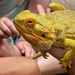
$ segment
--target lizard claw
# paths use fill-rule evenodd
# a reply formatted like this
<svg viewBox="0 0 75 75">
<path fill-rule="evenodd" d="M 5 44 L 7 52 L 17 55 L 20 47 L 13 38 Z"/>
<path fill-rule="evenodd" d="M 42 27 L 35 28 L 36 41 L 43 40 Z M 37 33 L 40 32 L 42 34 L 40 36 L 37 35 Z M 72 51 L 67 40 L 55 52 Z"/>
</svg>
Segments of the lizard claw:
<svg viewBox="0 0 75 75">
<path fill-rule="evenodd" d="M 48 56 L 49 55 L 45 54 L 43 56 L 46 60 Z"/>
<path fill-rule="evenodd" d="M 72 65 L 71 67 L 72 61 L 70 60 L 66 60 L 65 58 L 61 58 L 63 59 L 60 59 L 60 63 L 58 64 L 62 64 L 62 68 L 66 69 L 64 70 L 71 69 Z"/>
<path fill-rule="evenodd" d="M 48 56 L 46 52 L 46 51 L 41 51 L 42 55 L 46 60 Z"/>
</svg>

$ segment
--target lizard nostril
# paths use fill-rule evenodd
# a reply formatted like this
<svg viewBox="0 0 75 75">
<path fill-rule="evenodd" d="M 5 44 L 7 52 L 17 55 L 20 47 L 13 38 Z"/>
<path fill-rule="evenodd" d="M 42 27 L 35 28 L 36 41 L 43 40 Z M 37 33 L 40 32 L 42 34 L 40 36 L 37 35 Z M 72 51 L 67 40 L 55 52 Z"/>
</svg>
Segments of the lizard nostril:
<svg viewBox="0 0 75 75">
<path fill-rule="evenodd" d="M 41 34 L 43 35 L 41 36 L 45 38 L 45 34 Z"/>
</svg>

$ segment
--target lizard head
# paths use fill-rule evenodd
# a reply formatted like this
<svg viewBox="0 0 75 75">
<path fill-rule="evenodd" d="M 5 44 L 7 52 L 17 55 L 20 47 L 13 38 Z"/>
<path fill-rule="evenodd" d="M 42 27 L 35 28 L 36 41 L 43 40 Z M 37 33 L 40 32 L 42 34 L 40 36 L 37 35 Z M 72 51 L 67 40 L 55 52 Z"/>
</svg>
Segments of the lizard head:
<svg viewBox="0 0 75 75">
<path fill-rule="evenodd" d="M 44 15 L 39 15 L 32 13 L 28 10 L 26 10 L 24 11 L 19 14 L 14 18 L 14 22 L 15 26 L 22 36 L 28 41 L 33 44 L 36 44 L 36 42 L 39 43 L 43 44 L 42 43 L 45 45 L 48 44 L 50 45 L 54 43 L 53 42 L 55 41 L 55 32 L 53 28 L 49 29 L 50 28 L 49 25 L 48 19 L 46 19 Z"/>
</svg>

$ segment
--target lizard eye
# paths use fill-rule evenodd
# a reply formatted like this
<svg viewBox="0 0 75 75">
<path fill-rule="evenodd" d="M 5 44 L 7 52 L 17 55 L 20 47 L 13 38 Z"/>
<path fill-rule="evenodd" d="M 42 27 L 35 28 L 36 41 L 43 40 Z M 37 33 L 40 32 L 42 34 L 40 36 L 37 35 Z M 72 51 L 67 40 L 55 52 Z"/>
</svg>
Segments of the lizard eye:
<svg viewBox="0 0 75 75">
<path fill-rule="evenodd" d="M 33 28 L 35 26 L 36 22 L 36 20 L 31 18 L 30 18 L 25 21 L 26 25 L 26 26 L 30 28 L 30 27 Z"/>
</svg>

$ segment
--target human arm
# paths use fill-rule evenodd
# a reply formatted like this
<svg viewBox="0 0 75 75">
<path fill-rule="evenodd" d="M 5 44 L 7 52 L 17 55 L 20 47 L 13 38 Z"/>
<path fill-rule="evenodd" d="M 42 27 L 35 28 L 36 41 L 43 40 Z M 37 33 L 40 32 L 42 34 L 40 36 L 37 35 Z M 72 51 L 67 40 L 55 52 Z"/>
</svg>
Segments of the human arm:
<svg viewBox="0 0 75 75">
<path fill-rule="evenodd" d="M 36 62 L 37 61 L 32 60 L 34 59 L 23 57 L 2 57 L 4 58 L 0 58 L 0 75 L 41 75 L 40 72 L 39 68 Z"/>
</svg>

